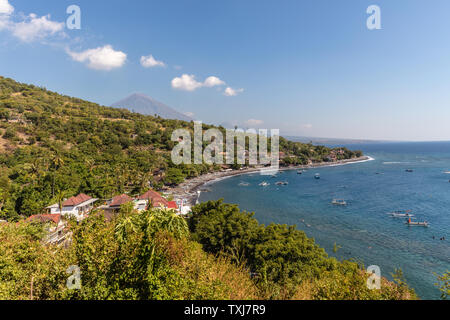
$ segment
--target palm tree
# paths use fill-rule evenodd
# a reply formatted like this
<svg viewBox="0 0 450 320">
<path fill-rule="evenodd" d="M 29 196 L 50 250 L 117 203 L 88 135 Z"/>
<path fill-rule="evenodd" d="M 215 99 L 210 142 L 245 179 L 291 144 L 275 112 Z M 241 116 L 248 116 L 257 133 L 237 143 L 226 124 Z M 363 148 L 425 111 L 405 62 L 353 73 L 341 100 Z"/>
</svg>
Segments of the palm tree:
<svg viewBox="0 0 450 320">
<path fill-rule="evenodd" d="M 56 172 L 64 165 L 64 161 L 62 157 L 56 152 L 51 160 L 51 164 L 50 167 L 51 167 L 53 171 L 52 184 L 52 197 L 56 196 L 55 195 L 55 184 Z"/>
<path fill-rule="evenodd" d="M 153 238 L 155 234 L 161 231 L 166 231 L 172 234 L 174 237 L 179 239 L 185 237 L 189 234 L 188 226 L 186 220 L 182 217 L 176 214 L 175 210 L 171 209 L 157 209 L 148 210 L 138 215 L 134 210 L 125 212 L 121 210 L 121 217 L 115 228 L 116 236 L 120 241 L 126 241 L 127 235 L 131 232 L 136 232 L 140 231 L 145 233 L 149 238 Z"/>
<path fill-rule="evenodd" d="M 56 196 L 56 200 L 58 204 L 60 214 L 61 213 L 62 213 L 63 202 L 64 202 L 67 192 L 67 191 L 58 190 L 58 192 Z"/>
</svg>

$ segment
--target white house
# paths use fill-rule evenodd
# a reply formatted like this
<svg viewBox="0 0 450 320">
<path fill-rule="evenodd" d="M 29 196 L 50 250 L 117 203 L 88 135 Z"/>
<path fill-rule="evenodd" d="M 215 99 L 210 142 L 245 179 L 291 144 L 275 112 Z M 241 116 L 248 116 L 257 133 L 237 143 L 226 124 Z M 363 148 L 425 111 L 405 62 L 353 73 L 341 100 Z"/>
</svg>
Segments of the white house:
<svg viewBox="0 0 450 320">
<path fill-rule="evenodd" d="M 73 216 L 78 220 L 82 220 L 88 212 L 89 213 L 93 208 L 93 204 L 99 199 L 95 199 L 85 194 L 78 194 L 80 195 L 69 198 L 62 203 L 62 210 L 60 210 L 59 204 L 54 204 L 46 208 L 49 214 L 60 214 L 64 216 Z"/>
</svg>

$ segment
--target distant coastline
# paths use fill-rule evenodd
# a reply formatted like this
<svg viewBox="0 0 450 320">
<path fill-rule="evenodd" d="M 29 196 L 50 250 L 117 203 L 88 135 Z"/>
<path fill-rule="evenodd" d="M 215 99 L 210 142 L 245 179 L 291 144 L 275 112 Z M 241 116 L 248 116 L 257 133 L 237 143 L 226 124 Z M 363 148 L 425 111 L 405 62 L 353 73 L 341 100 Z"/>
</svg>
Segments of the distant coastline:
<svg viewBox="0 0 450 320">
<path fill-rule="evenodd" d="M 188 180 L 175 187 L 170 189 L 167 193 L 178 199 L 186 199 L 187 201 L 186 205 L 195 205 L 200 195 L 199 193 L 206 185 L 214 183 L 224 179 L 247 174 L 258 173 L 262 168 L 249 168 L 241 170 L 224 171 L 205 174 Z M 334 162 L 324 162 L 307 165 L 292 166 L 286 167 L 280 167 L 279 171 L 299 170 L 306 169 L 311 169 L 323 167 L 329 167 L 346 165 L 350 164 L 361 163 L 374 160 L 371 156 L 363 156 L 362 157 L 350 159 L 341 160 Z"/>
</svg>

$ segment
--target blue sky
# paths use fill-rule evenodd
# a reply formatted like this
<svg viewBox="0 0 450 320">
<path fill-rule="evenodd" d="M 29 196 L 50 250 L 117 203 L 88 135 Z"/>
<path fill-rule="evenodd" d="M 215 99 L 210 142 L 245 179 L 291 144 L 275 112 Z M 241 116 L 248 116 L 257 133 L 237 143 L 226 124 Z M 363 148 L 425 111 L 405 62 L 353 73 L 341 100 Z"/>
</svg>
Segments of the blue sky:
<svg viewBox="0 0 450 320">
<path fill-rule="evenodd" d="M 405 140 L 450 140 L 450 18 L 450 2 L 446 0 L 427 1 L 423 0 L 350 0 L 280 1 L 228 0 L 159 1 L 79 0 L 0 0 L 0 74 L 24 82 L 44 86 L 51 90 L 108 105 L 134 92 L 141 92 L 208 123 L 236 123 L 245 127 L 280 128 L 282 134 L 323 137 Z M 70 30 L 65 27 L 66 8 L 73 3 L 81 8 L 81 30 Z M 367 30 L 367 7 L 373 3 L 381 8 L 381 30 Z"/>
</svg>

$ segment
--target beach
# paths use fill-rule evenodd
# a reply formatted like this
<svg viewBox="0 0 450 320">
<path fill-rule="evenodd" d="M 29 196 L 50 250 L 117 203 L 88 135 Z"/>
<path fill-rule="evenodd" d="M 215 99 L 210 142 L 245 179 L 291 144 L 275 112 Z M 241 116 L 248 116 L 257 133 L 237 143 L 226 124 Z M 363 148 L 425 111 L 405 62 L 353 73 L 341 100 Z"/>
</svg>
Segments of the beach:
<svg viewBox="0 0 450 320">
<path fill-rule="evenodd" d="M 176 199 L 181 199 L 185 200 L 185 204 L 190 206 L 195 205 L 202 190 L 207 191 L 205 187 L 207 184 L 224 179 L 235 176 L 256 173 L 265 168 L 261 166 L 262 167 L 255 167 L 238 170 L 227 170 L 205 174 L 191 179 L 189 179 L 177 186 L 168 190 L 166 194 L 172 195 Z M 349 164 L 359 163 L 373 160 L 373 158 L 366 156 L 361 156 L 363 157 L 342 160 L 331 162 L 325 162 L 296 166 L 280 167 L 278 171 L 297 170 L 314 169 L 312 168 L 324 167 L 339 166 Z"/>
</svg>

